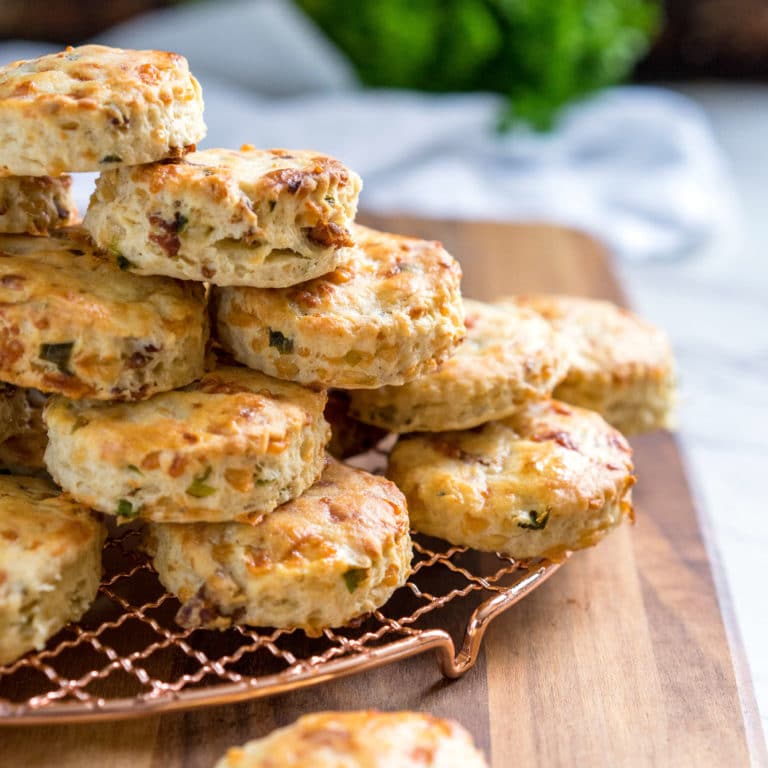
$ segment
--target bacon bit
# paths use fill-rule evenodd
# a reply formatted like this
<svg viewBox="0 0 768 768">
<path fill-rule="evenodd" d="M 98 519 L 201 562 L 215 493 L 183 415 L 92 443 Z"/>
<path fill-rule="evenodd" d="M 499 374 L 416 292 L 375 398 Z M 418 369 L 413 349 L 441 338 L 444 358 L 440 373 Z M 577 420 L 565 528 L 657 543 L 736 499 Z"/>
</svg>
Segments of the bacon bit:
<svg viewBox="0 0 768 768">
<path fill-rule="evenodd" d="M 18 289 L 22 288 L 25 281 L 26 281 L 26 277 L 22 275 L 13 274 L 4 275 L 0 280 L 0 284 L 4 287 L 14 289 Z"/>
<path fill-rule="evenodd" d="M 140 352 L 134 352 L 130 357 L 127 362 L 127 367 L 130 369 L 138 369 L 144 367 L 150 359 L 149 357 Z"/>
<path fill-rule="evenodd" d="M 141 463 L 141 469 L 152 470 L 159 468 L 160 464 L 160 451 L 154 451 L 147 454 L 144 458 Z"/>
<path fill-rule="evenodd" d="M 202 276 L 206 278 L 210 279 L 215 276 L 217 270 L 204 265 L 201 269 Z"/>
<path fill-rule="evenodd" d="M 182 475 L 188 463 L 188 459 L 180 454 L 174 454 L 174 457 L 167 471 L 169 476 L 175 478 Z"/>
<path fill-rule="evenodd" d="M 194 434 L 185 431 L 182 435 L 182 439 L 186 442 L 190 444 L 196 444 L 199 440 L 198 436 Z"/>
<path fill-rule="evenodd" d="M 313 227 L 304 229 L 307 239 L 316 244 L 328 247 L 332 247 L 336 248 L 353 246 L 354 242 L 346 229 L 336 224 L 329 222 L 328 223 L 320 222 Z"/>
<path fill-rule="evenodd" d="M 173 221 L 168 221 L 155 214 L 147 214 L 150 224 L 162 230 L 160 233 L 150 234 L 149 239 L 159 245 L 166 253 L 169 257 L 174 258 L 178 255 L 181 243 L 178 234 L 182 226 L 182 216 L 177 212 Z"/>
<path fill-rule="evenodd" d="M 578 451 L 579 449 L 573 441 L 572 437 L 569 433 L 562 431 L 555 432 L 550 432 L 539 434 L 535 434 L 530 437 L 530 441 L 537 442 L 554 441 L 560 446 L 569 450 Z"/>
<path fill-rule="evenodd" d="M 309 183 L 310 177 L 306 172 L 299 169 L 282 168 L 267 173 L 264 178 L 275 187 L 285 187 L 291 194 L 295 194 L 303 186 L 305 178 Z"/>
</svg>

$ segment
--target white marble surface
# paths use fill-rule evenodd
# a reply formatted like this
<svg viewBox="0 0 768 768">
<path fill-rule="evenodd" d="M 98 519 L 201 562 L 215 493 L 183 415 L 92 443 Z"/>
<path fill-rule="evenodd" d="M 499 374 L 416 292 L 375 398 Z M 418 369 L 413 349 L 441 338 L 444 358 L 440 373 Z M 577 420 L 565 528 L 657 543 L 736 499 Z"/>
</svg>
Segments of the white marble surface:
<svg viewBox="0 0 768 768">
<path fill-rule="evenodd" d="M 768 734 L 768 599 L 765 588 L 768 551 L 768 519 L 761 487 L 768 474 L 768 200 L 768 86 L 698 85 L 681 88 L 704 108 L 730 167 L 738 208 L 738 226 L 685 260 L 651 264 L 624 264 L 620 270 L 631 299 L 640 312 L 670 332 L 681 372 L 681 436 L 691 478 L 711 533 L 710 546 L 715 549 L 725 577 L 721 584 L 731 601 L 751 672 L 764 732 Z"/>
</svg>

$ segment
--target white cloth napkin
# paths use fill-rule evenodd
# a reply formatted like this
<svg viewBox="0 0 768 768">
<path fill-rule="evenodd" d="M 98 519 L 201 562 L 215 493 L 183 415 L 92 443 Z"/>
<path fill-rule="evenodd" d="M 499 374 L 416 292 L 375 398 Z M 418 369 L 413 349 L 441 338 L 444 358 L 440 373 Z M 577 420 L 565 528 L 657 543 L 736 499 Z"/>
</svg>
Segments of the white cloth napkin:
<svg viewBox="0 0 768 768">
<path fill-rule="evenodd" d="M 202 146 L 238 146 L 244 142 L 265 147 L 313 148 L 337 156 L 359 172 L 365 181 L 361 207 L 380 213 L 402 212 L 437 217 L 554 221 L 590 231 L 627 259 L 666 258 L 688 254 L 733 220 L 735 208 L 728 175 L 705 118 L 691 101 L 668 90 L 646 87 L 615 87 L 566 110 L 556 130 L 546 135 L 520 130 L 500 136 L 494 126 L 501 99 L 488 93 L 436 95 L 411 92 L 359 89 L 349 64 L 290 3 L 279 0 L 194 3 L 155 12 L 108 31 L 98 41 L 125 47 L 169 49 L 184 53 L 203 86 L 209 132 Z M 0 43 L 0 63 L 45 52 L 50 45 Z M 80 205 L 84 206 L 92 180 L 86 176 L 75 181 Z"/>
</svg>

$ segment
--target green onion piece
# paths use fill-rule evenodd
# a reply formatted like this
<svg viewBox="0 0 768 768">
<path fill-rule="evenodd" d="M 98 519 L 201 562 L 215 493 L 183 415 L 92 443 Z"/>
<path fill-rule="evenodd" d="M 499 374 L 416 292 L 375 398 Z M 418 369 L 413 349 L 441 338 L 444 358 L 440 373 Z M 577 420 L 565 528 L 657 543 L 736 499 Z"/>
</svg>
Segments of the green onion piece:
<svg viewBox="0 0 768 768">
<path fill-rule="evenodd" d="M 367 577 L 368 569 L 364 568 L 351 568 L 342 575 L 347 589 L 350 594 L 354 593 L 355 591 L 366 578 Z"/>
<path fill-rule="evenodd" d="M 186 493 L 197 498 L 203 498 L 211 495 L 216 492 L 216 488 L 207 484 L 206 483 L 212 472 L 212 468 L 209 466 L 204 473 L 195 476 L 190 486 L 186 489 Z"/>
<path fill-rule="evenodd" d="M 66 342 L 62 343 L 44 344 L 40 345 L 39 358 L 55 364 L 60 372 L 69 375 L 73 375 L 72 371 L 69 369 L 69 365 L 74 342 Z"/>
<path fill-rule="evenodd" d="M 130 519 L 135 518 L 138 514 L 139 510 L 138 508 L 134 509 L 132 503 L 126 499 L 119 499 L 117 506 L 116 513 L 118 517 Z"/>
<path fill-rule="evenodd" d="M 529 513 L 531 522 L 517 522 L 520 528 L 532 530 L 540 530 L 544 529 L 548 521 L 551 509 L 547 509 L 541 517 L 536 510 L 531 510 Z"/>
<path fill-rule="evenodd" d="M 284 335 L 279 331 L 275 331 L 270 328 L 268 329 L 269 337 L 269 346 L 277 349 L 280 354 L 287 354 L 293 352 L 294 345 L 292 339 Z"/>
</svg>

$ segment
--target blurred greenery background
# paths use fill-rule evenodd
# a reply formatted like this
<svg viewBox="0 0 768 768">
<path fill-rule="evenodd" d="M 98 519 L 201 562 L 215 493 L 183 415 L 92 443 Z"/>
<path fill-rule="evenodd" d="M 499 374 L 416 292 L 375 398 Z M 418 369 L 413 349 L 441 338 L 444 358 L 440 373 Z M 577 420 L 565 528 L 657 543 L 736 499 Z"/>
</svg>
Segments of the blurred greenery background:
<svg viewBox="0 0 768 768">
<path fill-rule="evenodd" d="M 363 82 L 368 85 L 408 88 L 430 91 L 492 91 L 508 95 L 507 105 L 499 119 L 502 129 L 521 121 L 541 130 L 551 127 L 562 105 L 624 78 L 648 49 L 660 25 L 661 7 L 655 0 L 417 0 L 384 0 L 380 2 L 361 2 L 357 0 L 296 0 L 299 6 L 312 17 L 334 43 L 350 58 Z"/>
</svg>

